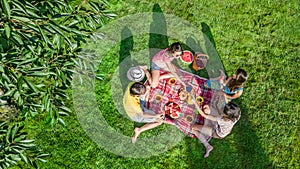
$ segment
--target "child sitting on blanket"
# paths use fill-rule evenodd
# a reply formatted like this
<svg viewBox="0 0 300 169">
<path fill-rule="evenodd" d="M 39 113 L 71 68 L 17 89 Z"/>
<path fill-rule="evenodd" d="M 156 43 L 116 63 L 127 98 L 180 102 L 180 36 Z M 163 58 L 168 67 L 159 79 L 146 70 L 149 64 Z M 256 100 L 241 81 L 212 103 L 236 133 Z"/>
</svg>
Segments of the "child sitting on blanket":
<svg viewBox="0 0 300 169">
<path fill-rule="evenodd" d="M 196 108 L 203 117 L 209 120 L 218 122 L 217 123 L 217 125 L 213 128 L 209 127 L 204 124 L 205 125 L 194 125 L 192 126 L 192 130 L 193 134 L 195 134 L 200 141 L 205 147 L 206 151 L 204 155 L 205 158 L 209 156 L 210 151 L 212 151 L 213 147 L 209 144 L 205 136 L 208 136 L 221 139 L 228 135 L 231 131 L 233 127 L 239 119 L 241 113 L 240 109 L 236 104 L 232 103 L 228 103 L 224 108 L 223 112 L 222 112 L 220 117 L 217 117 L 210 115 L 210 108 L 207 104 L 203 107 L 203 111 L 201 110 L 196 102 L 195 98 L 193 98 L 194 103 L 196 107 Z"/>
<path fill-rule="evenodd" d="M 228 102 L 233 99 L 235 99 L 241 96 L 243 92 L 243 86 L 246 81 L 248 77 L 248 75 L 246 71 L 242 69 L 237 69 L 235 75 L 231 76 L 224 82 L 225 78 L 225 76 L 224 72 L 220 70 L 221 74 L 219 78 L 206 81 L 205 86 L 205 87 L 217 90 L 222 90 L 227 101 Z"/>
<path fill-rule="evenodd" d="M 183 50 L 181 44 L 178 42 L 171 44 L 169 47 L 157 53 L 152 59 L 151 66 L 152 80 L 151 87 L 155 88 L 156 87 L 158 86 L 160 74 L 160 70 L 163 70 L 169 72 L 181 83 L 185 86 L 184 82 L 182 81 L 176 73 L 177 72 L 178 72 L 176 67 L 171 63 L 174 59 L 178 59 L 183 54 Z"/>
</svg>

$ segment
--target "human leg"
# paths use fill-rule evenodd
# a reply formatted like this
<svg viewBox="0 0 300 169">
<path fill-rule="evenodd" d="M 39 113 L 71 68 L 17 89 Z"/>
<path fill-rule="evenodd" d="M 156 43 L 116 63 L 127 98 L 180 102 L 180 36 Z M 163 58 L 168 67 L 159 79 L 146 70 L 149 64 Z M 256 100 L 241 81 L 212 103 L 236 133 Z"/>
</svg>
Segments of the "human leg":
<svg viewBox="0 0 300 169">
<path fill-rule="evenodd" d="M 210 151 L 214 150 L 213 149 L 213 145 L 212 147 L 208 142 L 206 137 L 205 137 L 206 135 L 211 136 L 213 135 L 212 128 L 202 125 L 194 125 L 192 129 L 192 132 L 196 135 L 199 140 L 205 147 L 206 151 L 204 155 L 204 158 L 207 158 L 209 155 Z"/>
<path fill-rule="evenodd" d="M 134 136 L 132 138 L 132 143 L 135 143 L 138 136 L 143 132 L 147 130 L 153 129 L 154 128 L 162 124 L 163 122 L 163 120 L 159 120 L 159 121 L 151 123 L 148 123 L 141 127 L 140 128 L 136 127 L 134 130 Z"/>
<path fill-rule="evenodd" d="M 160 75 L 160 70 L 153 70 L 151 71 L 152 75 L 152 81 L 151 86 L 152 88 L 156 88 L 158 86 Z"/>
</svg>

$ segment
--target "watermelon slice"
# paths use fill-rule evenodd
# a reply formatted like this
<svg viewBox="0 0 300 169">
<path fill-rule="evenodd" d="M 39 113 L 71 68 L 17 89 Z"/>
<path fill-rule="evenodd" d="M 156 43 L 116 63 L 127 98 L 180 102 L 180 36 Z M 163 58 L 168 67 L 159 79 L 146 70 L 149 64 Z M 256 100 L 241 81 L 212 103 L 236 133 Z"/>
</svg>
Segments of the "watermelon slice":
<svg viewBox="0 0 300 169">
<path fill-rule="evenodd" d="M 172 117 L 174 119 L 179 118 L 180 114 L 181 113 L 177 111 L 173 111 L 170 115 L 170 117 Z"/>
<path fill-rule="evenodd" d="M 169 117 L 173 118 L 174 119 L 179 118 L 181 114 L 180 112 L 180 108 L 179 105 L 173 102 L 168 102 L 164 107 L 164 111 L 166 116 Z"/>
<path fill-rule="evenodd" d="M 183 51 L 183 54 L 180 58 L 182 62 L 187 63 L 189 64 L 193 62 L 193 56 L 192 52 L 188 51 Z"/>
</svg>

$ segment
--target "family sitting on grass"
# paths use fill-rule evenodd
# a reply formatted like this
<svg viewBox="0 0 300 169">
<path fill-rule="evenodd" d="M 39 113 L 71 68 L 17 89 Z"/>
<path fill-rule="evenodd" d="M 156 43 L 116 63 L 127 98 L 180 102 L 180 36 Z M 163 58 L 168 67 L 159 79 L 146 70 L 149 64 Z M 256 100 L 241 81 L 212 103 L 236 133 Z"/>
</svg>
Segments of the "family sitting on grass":
<svg viewBox="0 0 300 169">
<path fill-rule="evenodd" d="M 181 84 L 182 90 L 191 96 L 191 102 L 194 107 L 200 114 L 205 119 L 204 124 L 191 124 L 191 131 L 205 147 L 206 151 L 204 157 L 208 157 L 210 152 L 214 148 L 208 143 L 208 138 L 217 138 L 221 139 L 227 136 L 231 131 L 233 127 L 239 119 L 241 115 L 240 108 L 230 100 L 240 97 L 243 91 L 243 85 L 246 81 L 248 77 L 247 72 L 242 69 L 238 69 L 234 75 L 226 79 L 224 72 L 220 71 L 221 75 L 217 78 L 210 79 L 206 81 L 203 87 L 216 91 L 215 93 L 220 95 L 225 98 L 221 104 L 221 108 L 216 108 L 210 105 L 199 105 L 195 95 L 191 91 L 192 84 L 186 82 L 182 80 L 180 70 L 171 62 L 175 59 L 180 58 L 183 54 L 183 50 L 180 43 L 177 42 L 172 44 L 167 48 L 159 52 L 152 58 L 151 67 L 151 75 L 146 66 L 139 66 L 140 69 L 143 70 L 147 78 L 147 83 L 135 82 L 131 82 L 128 86 L 123 99 L 124 109 L 131 120 L 142 123 L 146 123 L 145 125 L 139 128 L 137 126 L 134 130 L 134 135 L 132 138 L 132 143 L 135 143 L 140 133 L 147 130 L 157 127 L 163 123 L 170 124 L 174 124 L 165 119 L 167 118 L 164 113 L 159 113 L 146 107 L 151 89 L 158 87 L 160 80 L 173 77 Z M 213 125 L 206 125 L 210 121 Z M 164 71 L 164 75 L 160 73 Z"/>
</svg>

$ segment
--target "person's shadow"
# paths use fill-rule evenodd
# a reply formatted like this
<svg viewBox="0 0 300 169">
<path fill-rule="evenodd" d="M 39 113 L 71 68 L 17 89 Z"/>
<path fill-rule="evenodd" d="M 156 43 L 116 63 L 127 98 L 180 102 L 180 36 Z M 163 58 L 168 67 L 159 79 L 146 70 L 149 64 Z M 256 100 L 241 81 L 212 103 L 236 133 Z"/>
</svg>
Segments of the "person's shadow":
<svg viewBox="0 0 300 169">
<path fill-rule="evenodd" d="M 133 48 L 134 44 L 133 36 L 131 31 L 128 27 L 124 27 L 121 32 L 121 40 L 119 54 L 119 74 L 122 88 L 123 92 L 124 93 L 130 81 L 129 80 L 127 77 L 127 72 L 130 67 L 130 66 L 137 65 L 136 61 L 132 58 L 131 57 L 131 52 Z"/>
<path fill-rule="evenodd" d="M 151 24 L 150 23 L 150 28 L 149 47 L 150 63 L 153 56 L 161 50 L 167 48 L 169 45 L 167 33 L 167 26 L 165 17 L 163 12 L 158 4 L 155 4 L 153 7 L 153 14 L 152 16 L 153 20 Z"/>
</svg>

